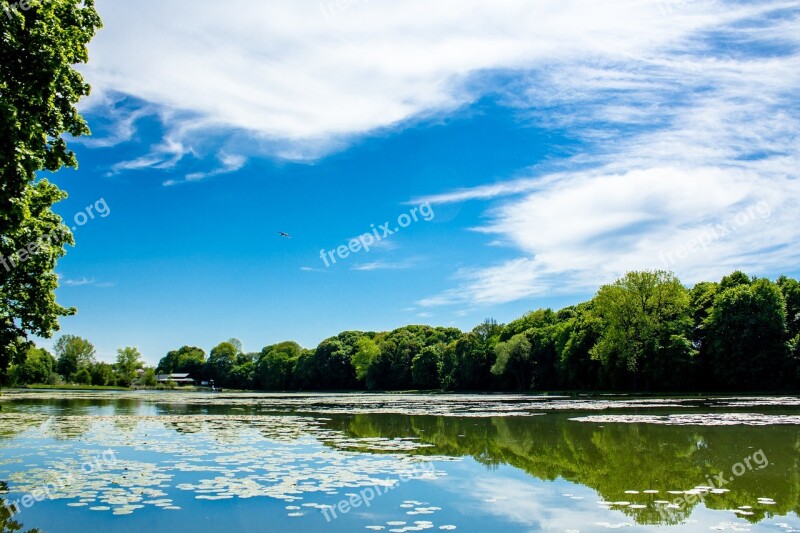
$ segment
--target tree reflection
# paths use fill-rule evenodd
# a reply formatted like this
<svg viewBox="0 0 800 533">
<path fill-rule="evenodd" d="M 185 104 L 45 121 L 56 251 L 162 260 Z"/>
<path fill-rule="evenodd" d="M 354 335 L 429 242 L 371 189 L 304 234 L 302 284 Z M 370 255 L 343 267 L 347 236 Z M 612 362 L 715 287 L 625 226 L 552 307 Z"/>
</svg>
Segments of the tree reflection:
<svg viewBox="0 0 800 533">
<path fill-rule="evenodd" d="M 13 507 L 10 508 L 11 504 L 3 498 L 8 492 L 8 487 L 6 481 L 0 481 L 0 533 L 15 533 L 23 530 L 23 525 L 14 518 L 13 513 L 14 515 Z M 30 529 L 25 533 L 39 533 L 40 530 L 36 529 Z"/>
<path fill-rule="evenodd" d="M 667 491 L 685 491 L 703 485 L 729 489 L 723 494 L 705 494 L 703 498 L 708 509 L 734 510 L 742 506 L 752 506 L 752 515 L 742 516 L 753 523 L 770 516 L 800 511 L 800 429 L 795 426 L 765 426 L 755 430 L 749 426 L 672 426 L 641 424 L 598 424 L 569 421 L 576 413 L 526 417 L 502 417 L 480 418 L 360 414 L 334 419 L 329 423 L 352 437 L 416 437 L 435 446 L 417 450 L 412 453 L 423 455 L 469 456 L 490 468 L 503 464 L 514 466 L 542 480 L 564 479 L 595 489 L 604 500 L 647 504 L 647 509 L 633 510 L 623 507 L 618 508 L 641 524 L 674 524 L 686 519 L 701 501 L 696 498 L 677 509 L 655 510 L 654 500 L 674 501 L 678 496 Z M 732 467 L 752 455 L 761 449 L 771 464 L 763 469 L 753 467 L 737 477 L 732 474 Z M 775 499 L 775 505 L 756 505 L 757 498 Z M 730 480 L 722 487 L 714 478 L 720 473 Z M 658 490 L 658 494 L 643 494 L 643 490 Z M 640 494 L 626 494 L 634 489 Z"/>
</svg>

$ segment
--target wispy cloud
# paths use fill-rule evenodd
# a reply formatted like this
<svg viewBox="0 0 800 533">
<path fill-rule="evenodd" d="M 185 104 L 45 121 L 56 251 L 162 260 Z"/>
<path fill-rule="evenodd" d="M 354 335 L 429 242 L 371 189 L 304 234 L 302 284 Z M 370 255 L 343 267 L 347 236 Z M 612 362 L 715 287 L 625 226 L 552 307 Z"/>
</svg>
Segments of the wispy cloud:
<svg viewBox="0 0 800 533">
<path fill-rule="evenodd" d="M 390 270 L 405 269 L 412 267 L 411 263 L 390 262 L 376 261 L 375 262 L 363 263 L 352 267 L 351 270 L 358 271 Z"/>
<path fill-rule="evenodd" d="M 219 159 L 221 166 L 213 170 L 205 172 L 199 172 L 191 173 L 185 176 L 184 180 L 168 180 L 163 183 L 164 186 L 170 186 L 182 183 L 199 181 L 214 176 L 235 172 L 243 168 L 247 161 L 245 157 L 240 155 L 221 153 Z"/>
<path fill-rule="evenodd" d="M 112 166 L 109 175 L 114 175 L 124 171 L 131 171 L 148 169 L 163 170 L 174 168 L 187 154 L 191 153 L 192 150 L 179 141 L 172 139 L 166 139 L 163 143 L 152 148 L 151 152 L 146 155 L 130 160 L 118 162 Z"/>
<path fill-rule="evenodd" d="M 60 278 L 60 284 L 67 287 L 74 287 L 91 286 L 99 288 L 106 288 L 113 287 L 115 284 L 108 282 L 99 282 L 93 278 L 82 277 L 73 279 L 69 278 Z"/>
<path fill-rule="evenodd" d="M 548 72 L 556 81 L 570 73 L 562 67 L 584 61 L 624 62 L 631 57 L 641 57 L 684 43 L 699 31 L 737 20 L 759 8 L 713 1 L 693 2 L 665 11 L 661 2 L 634 0 L 591 2 L 579 0 L 542 0 L 533 5 L 528 0 L 446 0 L 432 4 L 425 0 L 362 3 L 347 10 L 346 16 L 327 17 L 316 2 L 276 1 L 256 5 L 240 0 L 227 3 L 224 11 L 212 0 L 185 2 L 139 1 L 135 3 L 98 1 L 105 27 L 91 44 L 92 61 L 84 68 L 95 89 L 95 103 L 112 94 L 130 95 L 160 109 L 168 137 L 196 150 L 204 137 L 230 139 L 254 152 L 290 159 L 313 159 L 346 145 L 350 139 L 414 119 L 457 109 L 498 88 L 480 81 L 489 72 Z M 578 94 L 571 88 L 546 95 L 553 104 Z M 639 111 L 621 105 L 617 110 L 607 106 L 607 112 L 632 117 Z M 630 87 L 631 81 L 615 80 L 615 86 Z M 152 158 L 135 162 L 139 166 L 153 164 Z M 767 9 L 779 2 L 763 2 Z"/>
<path fill-rule="evenodd" d="M 299 270 L 306 272 L 327 272 L 330 270 L 322 268 L 317 268 L 305 266 L 301 266 Z"/>
<path fill-rule="evenodd" d="M 717 277 L 736 268 L 759 274 L 795 270 L 800 258 L 800 181 L 797 170 L 800 163 L 800 97 L 795 89 L 800 82 L 800 37 L 784 28 L 800 21 L 800 6 L 770 1 L 757 6 L 739 6 L 735 26 L 727 15 L 708 32 L 701 31 L 663 53 L 603 62 L 574 62 L 537 77 L 525 77 L 515 94 L 506 99 L 532 120 L 565 130 L 583 141 L 584 154 L 559 163 L 559 171 L 540 171 L 526 179 L 449 192 L 425 198 L 435 204 L 475 200 L 495 200 L 487 215 L 490 222 L 473 230 L 491 236 L 490 246 L 504 243 L 520 252 L 519 258 L 456 273 L 457 286 L 418 302 L 424 306 L 501 303 L 554 292 L 585 293 L 629 270 L 643 268 L 672 268 L 687 282 Z M 699 238 L 737 218 L 750 221 L 739 226 L 735 235 L 723 235 L 698 247 Z M 753 216 L 754 205 L 768 206 L 769 217 Z M 557 95 L 542 104 L 542 94 Z"/>
</svg>

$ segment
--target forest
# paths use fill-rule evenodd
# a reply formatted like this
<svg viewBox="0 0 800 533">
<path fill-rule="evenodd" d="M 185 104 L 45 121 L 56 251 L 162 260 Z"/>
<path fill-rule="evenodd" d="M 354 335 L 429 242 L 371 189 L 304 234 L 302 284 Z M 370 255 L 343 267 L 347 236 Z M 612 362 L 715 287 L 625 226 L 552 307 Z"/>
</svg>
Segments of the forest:
<svg viewBox="0 0 800 533">
<path fill-rule="evenodd" d="M 406 390 L 479 391 L 758 391 L 796 390 L 800 371 L 800 281 L 781 275 L 775 282 L 736 271 L 717 282 L 701 282 L 687 289 L 674 274 L 664 271 L 637 271 L 601 288 L 591 300 L 556 311 L 540 308 L 504 325 L 489 318 L 467 333 L 456 328 L 410 325 L 386 332 L 346 331 L 322 341 L 315 349 L 305 349 L 292 340 L 269 345 L 258 352 L 246 354 L 236 339 L 220 343 L 207 354 L 201 347 L 183 346 L 166 354 L 155 367 L 136 373 L 144 365 L 136 348 L 120 348 L 116 364 L 97 362 L 90 341 L 69 335 L 57 341 L 54 354 L 32 346 L 21 361 L 12 362 L 3 375 L 3 385 L 20 386 L 35 383 L 65 383 L 126 386 L 155 384 L 154 373 L 187 373 L 197 381 L 214 380 L 216 385 L 229 389 L 276 391 L 347 390 L 391 391 Z"/>
</svg>

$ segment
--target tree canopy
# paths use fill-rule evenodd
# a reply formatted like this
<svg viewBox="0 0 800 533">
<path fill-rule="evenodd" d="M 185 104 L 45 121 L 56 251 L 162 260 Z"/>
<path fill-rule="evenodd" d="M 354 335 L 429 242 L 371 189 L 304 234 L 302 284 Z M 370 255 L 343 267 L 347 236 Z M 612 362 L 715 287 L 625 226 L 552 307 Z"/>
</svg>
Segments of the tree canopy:
<svg viewBox="0 0 800 533">
<path fill-rule="evenodd" d="M 29 334 L 48 338 L 59 328 L 58 319 L 76 312 L 56 303 L 54 292 L 59 283 L 54 270 L 57 260 L 65 254 L 64 246 L 74 243 L 70 230 L 51 208 L 66 195 L 48 180 L 36 176 L 39 171 L 55 172 L 63 167 L 77 167 L 76 157 L 67 147 L 64 135 L 79 136 L 89 133 L 88 127 L 78 112 L 75 104 L 91 90 L 73 65 L 88 61 L 87 44 L 102 24 L 91 0 L 50 0 L 33 4 L 27 9 L 9 5 L 0 18 L 0 120 L 0 370 L 5 371 L 11 361 L 21 362 L 27 353 Z"/>
</svg>

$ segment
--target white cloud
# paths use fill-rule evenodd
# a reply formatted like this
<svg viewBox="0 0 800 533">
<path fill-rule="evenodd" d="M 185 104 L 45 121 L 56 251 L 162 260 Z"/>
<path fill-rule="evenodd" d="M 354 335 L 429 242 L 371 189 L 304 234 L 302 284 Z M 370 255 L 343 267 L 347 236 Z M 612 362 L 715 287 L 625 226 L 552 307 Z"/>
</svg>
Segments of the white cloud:
<svg viewBox="0 0 800 533">
<path fill-rule="evenodd" d="M 201 181 L 206 178 L 237 171 L 244 167 L 247 160 L 245 156 L 233 154 L 219 153 L 218 159 L 222 165 L 213 170 L 205 172 L 195 172 L 186 175 L 183 181 L 175 180 L 168 180 L 163 183 L 164 186 L 171 186 L 180 183 Z"/>
<path fill-rule="evenodd" d="M 665 12 L 660 3 L 649 0 L 618 0 L 600 3 L 587 0 L 542 0 L 533 4 L 525 0 L 444 0 L 434 3 L 423 0 L 362 2 L 332 13 L 316 0 L 288 0 L 259 3 L 236 0 L 223 4 L 210 0 L 116 2 L 101 0 L 97 5 L 105 25 L 91 45 L 91 62 L 84 69 L 96 95 L 88 103 L 108 101 L 111 95 L 130 95 L 159 108 L 170 139 L 189 149 L 204 144 L 208 137 L 225 137 L 235 144 L 235 131 L 246 135 L 251 150 L 294 159 L 313 158 L 344 145 L 347 139 L 408 120 L 457 108 L 494 89 L 475 82 L 475 75 L 483 72 L 535 70 L 574 62 L 589 57 L 620 61 L 684 42 L 694 31 L 740 17 L 743 9 L 713 1 L 693 3 Z M 151 157 L 119 166 L 117 170 L 160 164 Z M 163 164 L 173 163 L 166 149 Z"/>
<path fill-rule="evenodd" d="M 60 284 L 67 287 L 76 287 L 91 286 L 99 288 L 106 288 L 113 287 L 115 284 L 108 282 L 98 282 L 93 278 L 89 278 L 85 277 L 73 279 L 59 277 Z"/>
<path fill-rule="evenodd" d="M 798 149 L 800 138 L 800 64 L 797 1 L 772 0 L 754 2 L 619 0 L 600 2 L 585 0 L 444 0 L 434 3 L 421 0 L 360 2 L 327 14 L 316 0 L 286 0 L 257 4 L 236 0 L 222 4 L 208 0 L 114 2 L 101 0 L 98 6 L 106 26 L 91 45 L 91 63 L 84 69 L 101 102 L 116 94 L 130 95 L 157 110 L 166 129 L 165 140 L 145 156 L 116 165 L 116 171 L 140 168 L 174 168 L 186 154 L 266 154 L 289 159 L 312 159 L 347 145 L 352 138 L 458 108 L 490 92 L 539 127 L 553 127 L 581 141 L 581 154 L 532 170 L 530 176 L 467 190 L 448 191 L 428 198 L 433 204 L 473 200 L 494 200 L 488 224 L 475 230 L 488 234 L 493 244 L 509 244 L 520 253 L 516 259 L 458 272 L 456 287 L 421 301 L 422 305 L 505 302 L 547 292 L 589 290 L 629 269 L 671 266 L 687 281 L 716 276 L 737 267 L 758 273 L 796 267 L 798 256 Z M 727 222 L 760 200 L 768 203 L 773 215 L 738 227 L 735 236 L 718 239 L 667 266 L 659 256 L 702 237 L 713 225 Z M 374 270 L 386 264 L 368 263 L 355 269 Z"/>
<path fill-rule="evenodd" d="M 435 204 L 494 199 L 487 224 L 473 230 L 491 235 L 490 245 L 507 244 L 521 253 L 518 258 L 457 273 L 458 286 L 418 302 L 424 306 L 502 303 L 543 294 L 588 292 L 631 269 L 671 268 L 687 283 L 716 278 L 737 268 L 756 274 L 795 273 L 800 255 L 800 181 L 797 170 L 800 165 L 800 99 L 795 88 L 800 84 L 800 35 L 785 31 L 786 20 L 775 17 L 764 18 L 757 12 L 734 28 L 717 27 L 717 40 L 723 33 L 730 49 L 709 45 L 712 36 L 699 34 L 678 51 L 615 62 L 591 65 L 579 63 L 556 70 L 541 80 L 526 79 L 506 100 L 534 120 L 564 129 L 582 140 L 585 153 L 558 164 L 558 169 L 532 169 L 532 177 L 421 198 Z M 542 104 L 541 94 L 554 94 L 558 105 Z M 796 24 L 800 15 L 796 9 L 787 16 Z"/>
<path fill-rule="evenodd" d="M 351 270 L 358 271 L 390 270 L 405 269 L 410 268 L 411 264 L 409 263 L 386 262 L 382 261 L 374 261 L 376 262 L 363 263 L 352 267 Z"/>
</svg>

